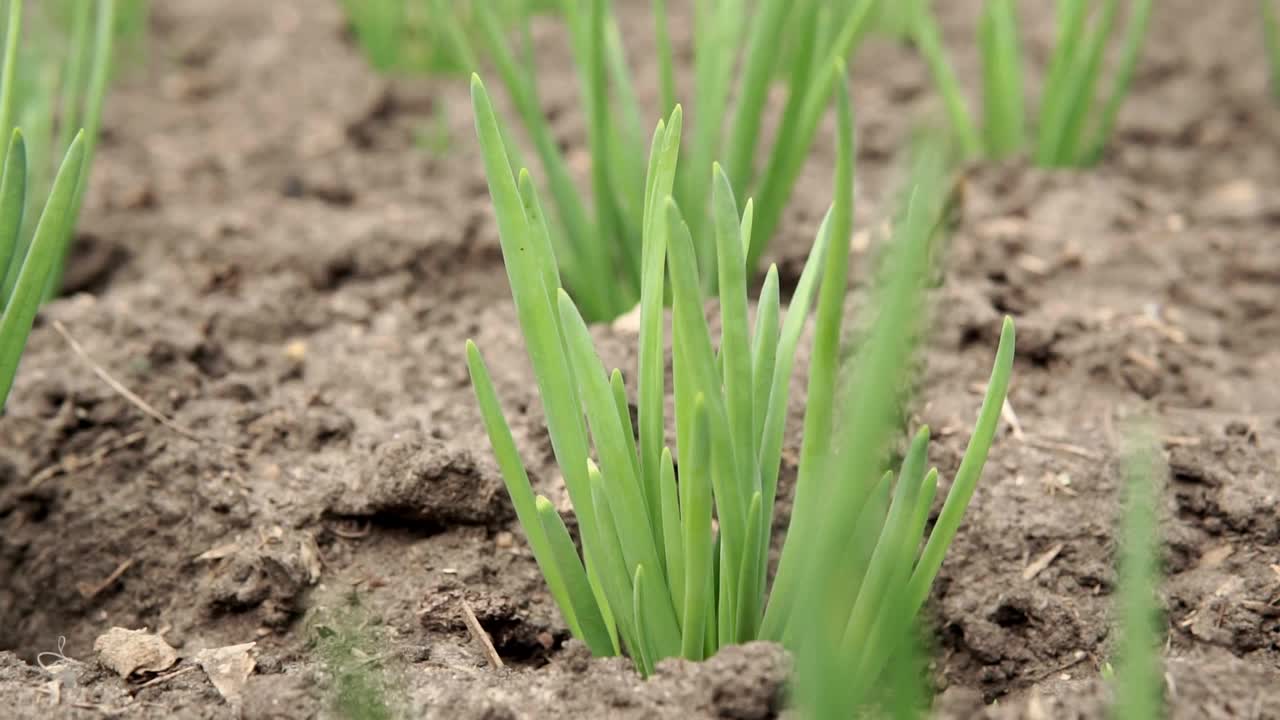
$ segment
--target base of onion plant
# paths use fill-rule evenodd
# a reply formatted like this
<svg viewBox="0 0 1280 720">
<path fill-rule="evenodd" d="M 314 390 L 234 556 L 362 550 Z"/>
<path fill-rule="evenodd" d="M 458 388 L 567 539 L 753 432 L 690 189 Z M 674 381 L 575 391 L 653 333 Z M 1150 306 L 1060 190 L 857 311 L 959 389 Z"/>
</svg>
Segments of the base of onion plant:
<svg viewBox="0 0 1280 720">
<path fill-rule="evenodd" d="M 1098 89 L 1104 57 L 1121 15 L 1121 0 L 1106 0 L 1092 19 L 1090 0 L 1067 0 L 1057 3 L 1057 40 L 1052 52 L 1041 103 L 1034 119 L 1034 140 L 1028 140 L 1026 100 L 1023 87 L 1023 65 L 1014 0 L 986 0 L 978 32 L 983 72 L 983 120 L 981 130 L 973 121 L 944 50 L 935 18 L 925 12 L 915 26 L 917 43 L 930 66 L 954 130 L 968 155 L 1000 159 L 1029 149 L 1036 164 L 1043 167 L 1080 167 L 1097 163 L 1108 142 L 1124 98 L 1128 93 L 1147 30 L 1152 0 L 1131 0 L 1112 86 L 1103 103 Z"/>
<path fill-rule="evenodd" d="M 11 271 L 16 280 L 13 291 L 0 295 L 0 413 L 12 386 L 21 355 L 61 247 L 61 240 L 69 230 L 78 182 L 86 151 L 83 132 L 74 137 L 58 172 L 38 222 L 29 248 L 21 248 L 19 242 L 27 192 L 27 158 L 22 132 L 15 130 L 9 143 L 0 180 L 0 275 Z"/>
<path fill-rule="evenodd" d="M 894 484 L 890 476 L 862 478 L 859 473 L 880 463 L 885 446 L 856 423 L 836 422 L 838 387 L 839 342 L 853 212 L 853 125 L 844 83 L 841 87 L 835 197 L 783 318 L 776 267 L 767 272 L 753 324 L 748 317 L 746 248 L 752 235 L 753 203 L 740 208 L 721 167 L 712 168 L 710 236 L 716 250 L 713 269 L 699 268 L 693 237 L 672 194 L 683 115 L 679 106 L 654 132 L 645 184 L 636 425 L 632 421 L 622 374 L 603 367 L 581 313 L 562 288 L 540 200 L 526 170 L 513 174 L 487 92 L 477 76 L 471 82 L 475 116 L 510 285 L 556 453 L 581 533 L 581 556 L 553 505 L 533 492 L 479 350 L 468 342 L 468 362 L 479 406 L 516 512 L 550 589 L 571 631 L 597 655 L 627 654 L 645 675 L 664 657 L 704 659 L 724 645 L 764 638 L 803 646 L 817 616 L 832 620 L 824 629 L 859 647 L 892 646 L 874 623 L 886 611 L 884 590 L 900 588 L 912 616 L 923 602 L 986 458 L 1011 371 L 1014 332 L 1007 320 L 983 410 L 960 473 L 923 551 L 918 552 L 938 475 L 924 470 L 928 430 L 919 432 Z M 789 388 L 797 345 L 816 294 L 819 305 L 795 511 L 777 578 L 766 595 L 768 558 Z M 670 290 L 675 447 L 665 447 L 664 296 Z M 875 408 L 884 394 L 903 354 L 894 351 L 859 372 Z M 849 559 L 848 540 L 869 540 L 866 571 L 849 583 L 851 565 L 819 582 L 828 566 L 805 558 Z M 716 273 L 722 327 L 717 350 L 705 314 L 699 271 Z M 914 203 L 905 226 L 925 243 L 934 221 L 924 204 Z M 921 309 L 897 294 L 883 316 L 897 322 Z M 810 608 L 814 582 L 832 604 Z M 903 265 L 917 286 L 923 276 Z M 868 674 L 883 669 L 866 658 Z"/>
</svg>

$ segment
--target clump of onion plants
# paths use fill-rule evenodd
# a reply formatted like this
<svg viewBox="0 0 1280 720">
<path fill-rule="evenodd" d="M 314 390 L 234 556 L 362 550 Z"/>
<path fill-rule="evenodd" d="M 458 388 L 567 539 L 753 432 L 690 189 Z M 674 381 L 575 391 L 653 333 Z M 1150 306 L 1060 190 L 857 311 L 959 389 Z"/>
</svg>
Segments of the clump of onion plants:
<svg viewBox="0 0 1280 720">
<path fill-rule="evenodd" d="M 982 128 L 975 125 L 942 45 L 936 20 L 926 13 L 915 25 L 916 41 L 930 66 L 943 97 L 953 127 L 966 153 L 972 157 L 983 156 L 997 159 L 1026 152 L 1042 167 L 1089 166 L 1099 161 L 1112 132 L 1120 107 L 1129 90 L 1147 30 L 1152 0 L 1108 0 L 1098 3 L 1087 0 L 1064 0 L 1056 4 L 1057 40 L 1052 52 L 1040 104 L 1028 123 L 1028 104 L 1023 85 L 1023 60 L 1014 0 L 986 0 L 978 36 L 983 72 Z M 1120 35 L 1119 56 L 1108 94 L 1100 90 L 1104 57 L 1114 36 Z M 1123 33 L 1120 25 L 1122 5 L 1126 6 Z"/>
<path fill-rule="evenodd" d="M 676 170 L 671 192 L 689 225 L 703 289 L 715 289 L 716 250 L 709 227 L 714 183 L 705 171 L 718 157 L 735 196 L 756 198 L 752 231 L 743 253 L 747 267 L 753 269 L 777 227 L 836 83 L 835 60 L 847 56 L 870 15 L 876 0 L 859 0 L 845 5 L 787 0 L 760 0 L 749 12 L 744 2 L 694 2 L 693 119 L 687 133 L 691 163 Z M 588 321 L 606 320 L 633 309 L 642 293 L 644 269 L 642 243 L 652 210 L 642 204 L 646 194 L 646 130 L 621 41 L 621 30 L 611 0 L 561 0 L 561 15 L 569 26 L 570 44 L 576 63 L 590 155 L 590 203 L 578 192 L 567 160 L 557 142 L 540 101 L 536 66 L 525 27 L 523 50 L 513 45 L 495 12 L 483 5 L 476 6 L 480 28 L 479 59 L 493 64 L 545 171 L 553 214 L 547 221 L 558 229 L 551 237 L 563 283 Z M 661 107 L 675 107 L 678 92 L 666 0 L 652 0 Z M 769 153 L 762 153 L 762 126 L 770 87 L 782 76 L 789 91 Z"/>
<path fill-rule="evenodd" d="M 20 258 L 33 241 L 41 202 L 50 190 L 53 174 L 69 151 L 74 138 L 83 130 L 83 154 L 67 220 L 59 237 L 45 292 L 47 297 L 60 287 L 64 263 L 78 220 L 97 143 L 104 100 L 110 76 L 114 43 L 117 33 L 136 31 L 146 8 L 139 0 L 118 0 L 127 11 L 117 18 L 117 0 L 51 0 L 30 4 L 32 15 L 24 24 L 22 0 L 7 0 L 4 22 L 5 44 L 3 69 L 0 82 L 0 138 L 8 139 L 16 126 L 24 129 L 28 155 L 26 187 L 32 188 L 17 245 Z M 18 281 L 19 266 L 0 278 L 0 296 L 12 294 Z"/>
<path fill-rule="evenodd" d="M 781 311 L 778 272 L 768 269 L 753 322 L 749 321 L 746 258 L 755 220 L 754 203 L 739 206 L 725 169 L 711 164 L 710 268 L 701 265 L 687 220 L 673 196 L 683 116 L 679 106 L 654 131 L 643 194 L 637 421 L 633 423 L 622 373 L 603 366 L 577 303 L 565 292 L 543 207 L 528 171 L 513 172 L 487 92 L 478 77 L 472 78 L 473 107 L 507 272 L 554 449 L 580 530 L 580 553 L 553 504 L 533 491 L 479 349 L 469 342 L 466 355 L 481 413 L 516 512 L 544 577 L 572 633 L 598 655 L 627 654 L 645 675 L 664 657 L 703 659 L 729 644 L 767 638 L 801 649 L 821 632 L 840 638 L 840 648 L 856 650 L 847 666 L 878 674 L 898 635 L 881 636 L 880 618 L 920 608 L 961 518 L 991 444 L 1011 372 L 1014 329 L 1006 319 L 986 399 L 963 463 L 923 550 L 919 550 L 937 481 L 937 471 L 925 472 L 926 429 L 918 432 L 898 473 L 881 476 L 891 435 L 880 428 L 896 393 L 904 337 L 898 337 L 849 383 L 836 377 L 853 218 L 853 122 L 842 82 L 835 196 L 784 316 Z M 767 569 L 789 388 L 797 346 L 815 298 L 818 307 L 795 507 L 777 576 L 770 586 Z M 893 272 L 891 307 L 883 308 L 878 334 L 912 333 L 921 309 L 916 300 L 937 203 L 912 202 L 896 241 L 912 260 Z M 706 321 L 700 272 L 715 274 L 722 323 L 718 348 Z M 664 298 L 670 293 L 674 417 L 665 417 Z M 866 402 L 877 419 L 873 433 L 845 412 Z M 674 420 L 675 446 L 667 446 L 669 420 Z"/>
</svg>

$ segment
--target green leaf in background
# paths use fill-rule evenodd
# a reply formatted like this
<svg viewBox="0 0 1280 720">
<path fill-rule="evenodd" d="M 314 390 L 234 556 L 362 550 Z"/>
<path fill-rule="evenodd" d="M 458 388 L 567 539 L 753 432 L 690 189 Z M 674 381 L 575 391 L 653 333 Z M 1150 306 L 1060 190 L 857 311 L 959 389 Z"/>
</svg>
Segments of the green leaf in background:
<svg viewBox="0 0 1280 720">
<path fill-rule="evenodd" d="M 538 96 L 538 71 L 530 45 L 529 16 L 544 8 L 516 0 L 492 3 L 431 1 L 429 18 L 416 9 L 428 0 L 343 0 L 353 28 L 375 66 L 385 70 L 433 69 L 430 63 L 410 64 L 403 58 L 434 32 L 434 45 L 447 48 L 463 62 L 492 64 L 545 171 L 552 212 L 548 218 L 563 285 L 588 322 L 607 321 L 632 310 L 643 296 L 646 233 L 652 218 L 641 111 L 623 43 L 621 22 L 613 0 L 554 0 L 548 3 L 565 26 L 578 75 L 589 165 L 570 164 Z M 703 231 L 714 219 L 712 178 L 705 170 L 718 158 L 726 158 L 724 173 L 735 198 L 756 197 L 750 239 L 745 250 L 745 275 L 750 279 L 780 223 L 839 77 L 838 61 L 848 57 L 862 36 L 879 0 L 853 0 L 824 27 L 819 20 L 825 0 L 759 0 L 697 0 L 690 5 L 693 16 L 693 123 L 682 129 L 692 163 L 676 168 L 669 194 L 675 198 L 692 236 L 701 287 L 713 292 L 719 277 L 715 233 Z M 657 0 L 652 4 L 662 116 L 671 113 L 685 84 L 678 82 L 670 31 L 669 2 Z M 771 87 L 779 78 L 788 86 L 782 124 L 770 143 L 762 131 Z M 789 29 L 798 28 L 800 52 L 775 52 Z M 510 136 L 500 126 L 508 156 L 515 156 Z M 578 182 L 591 187 L 589 203 L 579 195 Z"/>
<path fill-rule="evenodd" d="M 1130 89 L 1148 27 L 1152 0 L 1104 0 L 1094 13 L 1091 0 L 1063 0 L 1057 3 L 1057 35 L 1046 74 L 1041 102 L 1028 123 L 1023 84 L 1023 58 L 1014 0 L 986 0 L 979 24 L 978 39 L 983 71 L 983 126 L 980 133 L 974 126 L 932 15 L 924 14 L 915 25 L 916 38 L 942 95 L 950 122 L 967 156 L 1000 159 L 1028 149 L 1034 162 L 1041 167 L 1081 167 L 1098 163 L 1111 136 L 1123 101 Z M 1117 35 L 1120 43 L 1109 93 L 1101 90 L 1108 46 Z M 1034 127 L 1034 137 L 1028 139 L 1026 125 Z"/>
</svg>

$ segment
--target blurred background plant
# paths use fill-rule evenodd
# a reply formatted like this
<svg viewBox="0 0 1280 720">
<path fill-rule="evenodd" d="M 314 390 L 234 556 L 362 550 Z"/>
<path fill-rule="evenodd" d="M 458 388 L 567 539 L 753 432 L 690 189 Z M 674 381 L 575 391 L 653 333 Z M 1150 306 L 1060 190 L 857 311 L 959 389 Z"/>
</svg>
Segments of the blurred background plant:
<svg viewBox="0 0 1280 720">
<path fill-rule="evenodd" d="M 468 74 L 475 70 L 473 58 L 465 47 L 478 38 L 477 7 L 483 2 L 511 27 L 526 15 L 554 11 L 560 0 L 340 0 L 348 18 L 353 35 L 375 70 L 386 73 Z"/>
<path fill-rule="evenodd" d="M 609 320 L 634 308 L 639 298 L 642 223 L 648 122 L 644 116 L 666 117 L 680 100 L 689 110 L 684 124 L 689 162 L 680 164 L 673 193 L 690 225 L 705 290 L 715 291 L 714 245 L 702 228 L 709 221 L 710 177 L 704 170 L 719 158 L 736 196 L 755 198 L 754 228 L 746 253 L 751 275 L 782 218 L 840 74 L 836 61 L 849 55 L 866 28 L 878 0 L 833 3 L 826 0 L 762 0 L 749 8 L 743 2 L 693 3 L 692 83 L 678 79 L 666 0 L 655 0 L 650 4 L 660 107 L 655 111 L 642 109 L 622 40 L 623 30 L 612 0 L 541 0 L 537 2 L 449 3 L 445 0 L 383 0 L 369 3 L 346 2 L 355 33 L 376 68 L 418 70 L 495 67 L 547 178 L 552 243 L 565 286 L 589 321 Z M 541 104 L 530 17 L 551 7 L 558 8 L 576 66 L 587 135 L 589 200 L 579 193 L 574 169 Z M 788 90 L 772 140 L 764 134 L 766 109 L 773 85 L 779 80 Z M 503 122 L 501 129 L 507 151 L 517 166 L 523 166 L 512 129 Z M 404 59 L 439 55 L 448 59 L 434 63 Z"/>
<path fill-rule="evenodd" d="M 1124 499 L 1117 552 L 1118 579 L 1116 608 L 1118 636 L 1112 682 L 1115 698 L 1111 716 L 1117 720 L 1156 720 L 1164 716 L 1163 707 L 1164 676 L 1161 670 L 1161 649 L 1164 643 L 1164 623 L 1159 605 L 1160 561 L 1159 502 L 1165 473 L 1160 447 L 1151 427 L 1145 424 L 1138 424 L 1130 429 L 1124 453 L 1123 483 Z"/>
<path fill-rule="evenodd" d="M 937 21 L 929 11 L 920 15 L 914 29 L 917 44 L 930 67 L 954 129 L 968 157 L 999 159 L 1025 152 L 1041 167 L 1079 167 L 1094 165 L 1101 157 L 1130 86 L 1146 34 L 1152 0 L 1130 0 L 1122 13 L 1122 0 L 1106 0 L 1101 4 L 1086 0 L 1063 0 L 1057 4 L 1056 35 L 1038 108 L 1029 116 L 1024 83 L 1025 57 L 1020 43 L 1015 0 L 986 0 L 979 25 L 978 40 L 982 64 L 982 127 L 974 123 L 943 45 Z M 1109 94 L 1100 92 L 1105 56 L 1115 35 L 1121 39 Z"/>
</svg>

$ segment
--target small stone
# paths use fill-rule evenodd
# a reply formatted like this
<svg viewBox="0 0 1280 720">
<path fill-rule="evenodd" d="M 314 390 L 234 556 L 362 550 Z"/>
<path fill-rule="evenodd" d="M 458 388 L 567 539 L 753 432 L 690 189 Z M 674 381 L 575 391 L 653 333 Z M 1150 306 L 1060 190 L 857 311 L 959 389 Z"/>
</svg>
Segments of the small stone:
<svg viewBox="0 0 1280 720">
<path fill-rule="evenodd" d="M 307 345 L 305 341 L 299 340 L 294 340 L 286 345 L 285 350 L 285 354 L 288 359 L 296 362 L 300 362 L 305 359 L 307 352 Z"/>
<path fill-rule="evenodd" d="M 1236 179 L 1220 186 L 1209 192 L 1200 205 L 1199 214 L 1204 217 L 1219 220 L 1248 220 L 1258 217 L 1263 211 L 1264 202 L 1262 194 L 1257 184 L 1247 179 Z"/>
<path fill-rule="evenodd" d="M 125 678 L 137 673 L 159 673 L 173 666 L 178 658 L 176 651 L 159 636 L 145 629 L 133 630 L 118 627 L 114 627 L 94 641 L 94 649 L 100 664 Z"/>
</svg>

